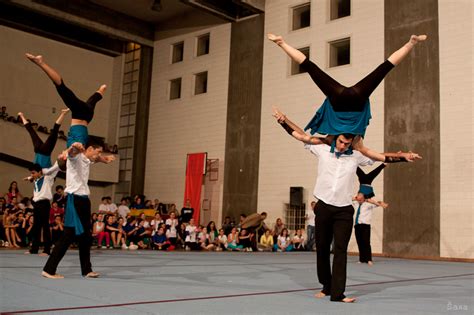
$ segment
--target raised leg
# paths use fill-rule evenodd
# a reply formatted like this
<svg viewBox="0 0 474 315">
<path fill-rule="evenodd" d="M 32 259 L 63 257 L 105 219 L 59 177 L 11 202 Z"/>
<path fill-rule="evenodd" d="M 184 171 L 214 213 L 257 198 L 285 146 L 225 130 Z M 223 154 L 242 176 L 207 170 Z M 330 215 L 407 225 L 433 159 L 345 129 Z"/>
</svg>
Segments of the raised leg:
<svg viewBox="0 0 474 315">
<path fill-rule="evenodd" d="M 54 69 L 44 62 L 43 57 L 40 55 L 34 55 L 29 53 L 25 53 L 26 57 L 31 61 L 41 68 L 53 82 L 54 84 L 58 86 L 62 83 L 62 79 L 58 72 Z"/>
</svg>

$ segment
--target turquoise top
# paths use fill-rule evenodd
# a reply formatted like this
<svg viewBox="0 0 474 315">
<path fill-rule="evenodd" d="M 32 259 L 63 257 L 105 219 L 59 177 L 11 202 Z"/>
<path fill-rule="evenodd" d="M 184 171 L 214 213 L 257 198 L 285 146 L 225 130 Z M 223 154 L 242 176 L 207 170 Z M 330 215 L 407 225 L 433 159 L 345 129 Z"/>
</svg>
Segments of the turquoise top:
<svg viewBox="0 0 474 315">
<path fill-rule="evenodd" d="M 368 125 L 371 118 L 370 103 L 368 99 L 367 100 L 362 111 L 356 112 L 346 112 L 334 111 L 334 110 L 328 98 L 326 98 L 325 101 L 305 128 L 305 131 L 309 129 L 312 135 L 316 133 L 332 135 L 337 135 L 347 133 L 357 135 L 364 137 Z"/>
<path fill-rule="evenodd" d="M 69 148 L 73 143 L 78 142 L 82 143 L 85 147 L 88 141 L 88 131 L 87 126 L 81 125 L 74 125 L 70 127 L 68 134 L 67 144 L 67 148 Z"/>
<path fill-rule="evenodd" d="M 41 168 L 50 168 L 52 165 L 51 160 L 51 156 L 42 154 L 40 153 L 35 153 L 35 157 L 33 163 L 41 166 Z"/>
</svg>

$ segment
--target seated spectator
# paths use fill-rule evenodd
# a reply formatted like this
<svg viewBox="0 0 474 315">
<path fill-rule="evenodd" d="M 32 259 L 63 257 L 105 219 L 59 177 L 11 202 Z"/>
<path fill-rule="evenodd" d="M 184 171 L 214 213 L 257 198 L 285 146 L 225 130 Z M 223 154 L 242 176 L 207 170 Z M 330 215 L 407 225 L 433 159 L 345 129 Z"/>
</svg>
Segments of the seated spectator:
<svg viewBox="0 0 474 315">
<path fill-rule="evenodd" d="M 185 223 L 181 223 L 179 226 L 179 228 L 177 230 L 177 235 L 176 246 L 177 246 L 184 249 L 185 248 L 186 230 L 186 225 Z"/>
<path fill-rule="evenodd" d="M 216 251 L 222 251 L 227 249 L 227 237 L 223 228 L 222 227 L 219 231 L 219 233 L 216 239 Z"/>
<path fill-rule="evenodd" d="M 118 215 L 124 219 L 126 219 L 129 213 L 131 212 L 128 206 L 128 199 L 124 197 L 124 198 L 121 199 L 121 203 L 117 211 Z"/>
<path fill-rule="evenodd" d="M 62 220 L 63 216 L 64 218 L 64 209 L 59 207 L 58 204 L 58 202 L 54 201 L 53 201 L 51 205 L 50 211 L 49 222 L 51 226 L 55 221 L 56 216 L 60 216 Z"/>
<path fill-rule="evenodd" d="M 6 202 L 5 198 L 1 197 L 0 198 L 0 215 L 3 215 L 5 212 L 7 208 L 6 203 Z"/>
<path fill-rule="evenodd" d="M 25 216 L 23 212 L 18 212 L 17 217 L 16 223 L 17 221 L 16 233 L 18 237 L 17 239 L 20 246 L 21 247 L 26 247 L 28 242 L 27 241 L 27 234 L 26 230 L 28 226 L 27 225 L 27 220 L 25 220 Z"/>
<path fill-rule="evenodd" d="M 97 213 L 92 213 L 91 216 L 91 228 L 93 228 L 94 223 L 97 221 L 98 215 Z"/>
<path fill-rule="evenodd" d="M 284 252 L 291 251 L 293 248 L 288 233 L 288 229 L 284 227 L 277 239 L 277 244 L 274 244 L 274 250 L 280 252 Z"/>
<path fill-rule="evenodd" d="M 5 247 L 14 247 L 19 248 L 20 246 L 16 243 L 21 241 L 18 237 L 17 232 L 16 234 L 16 229 L 18 226 L 17 218 L 16 213 L 11 213 L 13 214 L 7 214 L 6 219 L 4 216 L 4 224 L 6 240 Z"/>
<path fill-rule="evenodd" d="M 54 217 L 54 221 L 51 226 L 51 238 L 53 246 L 58 240 L 59 240 L 62 235 L 64 231 L 64 226 L 63 219 L 61 215 L 57 215 Z"/>
<path fill-rule="evenodd" d="M 66 200 L 66 197 L 64 191 L 64 187 L 61 185 L 57 185 L 55 188 L 55 193 L 53 196 L 53 201 L 57 203 L 59 208 L 64 208 Z"/>
<path fill-rule="evenodd" d="M 302 229 L 298 229 L 293 237 L 292 242 L 294 250 L 298 251 L 302 251 L 306 250 L 305 245 L 305 240 Z"/>
<path fill-rule="evenodd" d="M 168 241 L 163 227 L 160 227 L 157 232 L 152 238 L 153 243 L 154 245 L 154 249 L 159 250 L 167 250 L 170 246 L 170 242 Z"/>
<path fill-rule="evenodd" d="M 236 227 L 233 227 L 230 234 L 227 237 L 227 248 L 228 250 L 239 251 L 243 249 L 243 246 L 239 244 L 239 238 L 238 234 L 237 229 Z"/>
<path fill-rule="evenodd" d="M 145 209 L 153 209 L 152 201 L 150 200 L 146 200 L 144 206 Z"/>
<path fill-rule="evenodd" d="M 246 229 L 241 229 L 241 230 L 238 237 L 239 237 L 239 243 L 242 247 L 243 251 L 252 251 L 251 242 L 252 233 L 250 235 Z"/>
<path fill-rule="evenodd" d="M 114 215 L 114 217 L 117 213 L 118 209 L 117 205 L 113 202 L 112 203 L 112 199 L 109 195 L 107 198 L 108 214 L 110 215 Z"/>
<path fill-rule="evenodd" d="M 185 245 L 186 245 L 185 249 L 188 250 L 198 250 L 201 248 L 200 247 L 197 241 L 197 234 L 199 231 L 197 227 L 195 226 L 193 217 L 189 220 L 189 225 L 186 226 L 186 232 Z"/>
<path fill-rule="evenodd" d="M 28 213 L 26 214 L 25 215 L 25 222 L 26 236 L 28 241 L 27 246 L 31 246 L 32 241 L 33 237 L 33 231 L 34 217 L 32 214 Z"/>
<path fill-rule="evenodd" d="M 281 235 L 282 230 L 286 227 L 285 226 L 281 218 L 277 218 L 276 222 L 273 228 L 273 234 L 275 246 L 277 243 L 277 239 L 279 235 Z"/>
<path fill-rule="evenodd" d="M 14 201 L 16 205 L 19 199 L 20 201 L 22 198 L 22 196 L 18 188 L 18 185 L 16 181 L 12 181 L 10 184 L 10 185 L 6 194 L 5 195 L 5 199 L 8 205 L 9 204 L 13 204 Z"/>
<path fill-rule="evenodd" d="M 2 106 L 0 114 L 0 119 L 6 120 L 8 117 L 8 113 L 6 111 L 6 106 Z"/>
<path fill-rule="evenodd" d="M 112 240 L 113 248 L 120 248 L 120 243 L 123 238 L 122 232 L 122 228 L 115 220 L 115 216 L 111 215 L 110 214 L 107 218 L 105 229 L 109 233 Z"/>
<path fill-rule="evenodd" d="M 102 242 L 105 236 L 106 242 L 106 248 L 110 248 L 110 233 L 105 230 L 104 216 L 101 212 L 97 216 L 97 221 L 94 223 L 93 228 L 92 236 L 97 238 L 98 243 L 97 244 L 97 248 L 100 249 L 102 248 Z"/>
<path fill-rule="evenodd" d="M 99 214 L 103 214 L 104 215 L 108 213 L 108 206 L 107 197 L 102 197 L 101 200 L 101 204 L 99 205 L 98 212 Z"/>
<path fill-rule="evenodd" d="M 156 233 L 158 230 L 161 223 L 164 223 L 163 219 L 162 219 L 160 214 L 159 212 L 155 212 L 155 216 L 153 220 L 150 223 L 150 225 L 152 229 L 153 230 L 152 235 L 156 234 Z"/>
<path fill-rule="evenodd" d="M 194 210 L 191 205 L 190 200 L 191 199 L 187 199 L 185 205 L 181 210 L 181 214 L 180 221 L 186 223 L 190 222 L 190 219 L 193 218 Z"/>
<path fill-rule="evenodd" d="M 261 236 L 260 241 L 258 245 L 258 250 L 261 251 L 267 251 L 271 252 L 273 249 L 274 242 L 273 241 L 273 237 L 270 230 L 266 230 L 264 235 Z"/>
<path fill-rule="evenodd" d="M 141 213 L 139 217 L 143 223 L 143 227 L 146 231 L 147 233 L 145 234 L 149 234 L 151 237 L 152 231 L 152 229 L 150 223 L 146 218 L 146 214 L 144 212 L 142 213 Z M 162 220 L 161 224 L 163 222 Z M 138 221 L 137 224 L 139 223 Z"/>
<path fill-rule="evenodd" d="M 167 210 L 168 215 L 171 215 L 171 213 L 175 213 L 175 217 L 177 218 L 179 217 L 179 213 L 176 207 L 176 203 L 175 205 L 174 203 L 170 205 L 168 211 Z"/>
<path fill-rule="evenodd" d="M 205 227 L 201 227 L 201 231 L 198 236 L 198 242 L 201 249 L 204 250 L 209 251 L 214 249 L 215 247 L 215 245 L 214 244 L 210 242 L 209 234 L 207 232 L 207 228 Z"/>
<path fill-rule="evenodd" d="M 210 243 L 215 244 L 216 244 L 217 237 L 219 233 L 217 229 L 216 225 L 214 221 L 210 221 L 207 226 L 207 231 L 209 235 L 209 239 Z"/>
<path fill-rule="evenodd" d="M 175 212 L 171 212 L 169 217 L 166 221 L 166 235 L 171 245 L 172 245 L 176 246 L 177 238 L 177 233 L 178 221 L 176 218 L 176 214 Z"/>
<path fill-rule="evenodd" d="M 226 216 L 222 225 L 222 227 L 224 230 L 225 235 L 226 235 L 230 234 L 232 229 L 234 226 L 231 221 L 231 218 L 228 216 Z"/>
<path fill-rule="evenodd" d="M 142 198 L 139 196 L 137 196 L 134 202 L 131 207 L 133 209 L 138 209 L 140 210 L 145 208 L 145 205 Z"/>
<path fill-rule="evenodd" d="M 139 247 L 139 248 L 143 249 L 147 248 L 147 246 L 144 241 L 151 235 L 151 231 L 148 231 L 145 227 L 145 222 L 147 222 L 147 221 L 142 219 L 138 219 L 137 224 L 135 238 L 136 243 Z"/>
</svg>

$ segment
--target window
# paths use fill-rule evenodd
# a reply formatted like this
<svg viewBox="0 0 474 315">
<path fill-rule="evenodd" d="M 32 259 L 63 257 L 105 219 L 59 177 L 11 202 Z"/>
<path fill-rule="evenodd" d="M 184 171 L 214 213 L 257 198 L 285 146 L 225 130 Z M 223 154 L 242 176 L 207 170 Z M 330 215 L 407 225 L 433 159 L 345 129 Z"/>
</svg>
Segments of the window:
<svg viewBox="0 0 474 315">
<path fill-rule="evenodd" d="M 350 0 L 330 0 L 330 19 L 333 20 L 344 17 L 349 16 L 350 16 L 351 6 Z"/>
<path fill-rule="evenodd" d="M 181 97 L 181 78 L 177 78 L 177 79 L 170 80 L 170 93 L 169 100 L 178 99 Z"/>
<path fill-rule="evenodd" d="M 202 94 L 207 92 L 207 79 L 208 75 L 207 70 L 206 72 L 202 72 L 197 74 L 195 74 L 195 86 L 194 93 L 195 95 Z"/>
<path fill-rule="evenodd" d="M 294 75 L 306 72 L 306 71 L 303 70 L 300 64 L 296 63 L 295 61 L 291 61 L 291 75 Z M 310 49 L 309 47 L 306 47 L 298 49 L 301 53 L 302 52 L 308 59 L 310 55 Z"/>
<path fill-rule="evenodd" d="M 209 33 L 198 37 L 197 40 L 197 47 L 196 56 L 199 56 L 209 54 L 210 42 L 210 35 Z"/>
<path fill-rule="evenodd" d="M 172 62 L 170 63 L 175 63 L 183 61 L 184 42 L 178 42 L 180 43 L 173 44 L 172 47 Z"/>
<path fill-rule="evenodd" d="M 335 41 L 329 43 L 330 47 L 329 56 L 329 67 L 335 67 L 351 63 L 350 62 L 350 38 L 347 38 Z"/>
<path fill-rule="evenodd" d="M 292 30 L 296 30 L 310 26 L 310 3 L 308 3 L 292 8 Z"/>
</svg>

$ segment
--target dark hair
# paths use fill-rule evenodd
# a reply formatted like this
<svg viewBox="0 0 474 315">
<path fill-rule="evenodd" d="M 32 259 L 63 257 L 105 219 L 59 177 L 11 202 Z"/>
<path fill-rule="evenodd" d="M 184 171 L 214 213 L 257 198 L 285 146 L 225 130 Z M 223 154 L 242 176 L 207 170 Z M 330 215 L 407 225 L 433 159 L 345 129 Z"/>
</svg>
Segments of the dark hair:
<svg viewBox="0 0 474 315">
<path fill-rule="evenodd" d="M 61 185 L 57 185 L 55 188 L 56 192 L 58 189 L 63 189 L 64 191 L 64 187 Z"/>
<path fill-rule="evenodd" d="M 27 169 L 31 172 L 36 171 L 34 172 L 38 172 L 38 173 L 42 171 L 44 169 L 37 163 L 36 163 L 32 165 Z"/>
<path fill-rule="evenodd" d="M 343 136 L 347 139 L 354 139 L 356 135 L 355 134 L 347 133 L 341 133 L 343 134 L 339 134 L 338 136 L 342 135 Z"/>
<path fill-rule="evenodd" d="M 241 213 L 240 216 L 245 218 L 248 216 L 245 214 Z"/>
<path fill-rule="evenodd" d="M 266 212 L 262 212 L 261 215 L 263 215 L 267 216 L 267 213 Z"/>
<path fill-rule="evenodd" d="M 12 186 L 14 182 L 15 184 L 16 182 L 17 186 L 15 189 L 15 193 L 18 193 L 19 192 L 18 187 L 18 183 L 16 181 L 12 181 L 10 184 L 10 186 L 8 190 L 11 194 L 12 190 Z"/>
<path fill-rule="evenodd" d="M 103 197 L 102 196 L 101 201 L 107 200 L 109 198 L 107 197 Z"/>
</svg>

